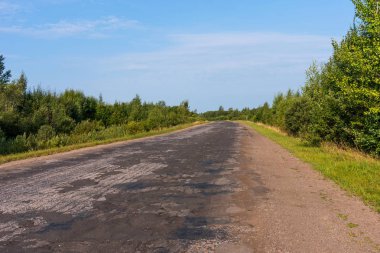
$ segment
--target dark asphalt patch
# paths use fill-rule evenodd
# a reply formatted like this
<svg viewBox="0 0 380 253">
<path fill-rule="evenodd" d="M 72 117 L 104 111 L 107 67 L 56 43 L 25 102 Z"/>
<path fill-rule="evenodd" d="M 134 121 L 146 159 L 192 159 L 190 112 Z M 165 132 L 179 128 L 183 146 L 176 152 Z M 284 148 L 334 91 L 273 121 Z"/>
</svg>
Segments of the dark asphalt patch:
<svg viewBox="0 0 380 253">
<path fill-rule="evenodd" d="M 221 231 L 216 231 L 212 229 L 210 229 L 206 227 L 185 227 L 178 229 L 176 232 L 176 236 L 178 239 L 193 240 L 200 240 L 221 239 L 225 239 L 227 235 L 224 231 L 220 230 Z"/>
<path fill-rule="evenodd" d="M 140 182 L 134 182 L 122 184 L 115 185 L 114 187 L 124 190 L 139 190 L 144 189 L 151 186 L 148 184 L 144 182 L 138 181 Z"/>
<path fill-rule="evenodd" d="M 94 180 L 90 179 L 82 179 L 78 180 L 75 181 L 71 182 L 70 181 L 70 186 L 64 187 L 58 192 L 63 193 L 71 191 L 74 191 L 79 189 L 83 187 L 94 185 L 98 184 L 99 183 Z"/>
</svg>

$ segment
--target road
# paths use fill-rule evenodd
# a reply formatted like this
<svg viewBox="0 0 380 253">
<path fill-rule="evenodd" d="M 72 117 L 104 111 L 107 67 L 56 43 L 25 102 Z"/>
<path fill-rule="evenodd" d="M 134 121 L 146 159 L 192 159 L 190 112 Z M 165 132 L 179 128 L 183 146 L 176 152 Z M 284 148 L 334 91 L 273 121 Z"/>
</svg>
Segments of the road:
<svg viewBox="0 0 380 253">
<path fill-rule="evenodd" d="M 216 122 L 161 136 L 79 150 L 47 157 L 0 165 L 0 252 L 255 252 L 380 252 L 380 217 L 360 201 L 350 196 L 274 143 L 243 126 L 232 122 Z M 347 227 L 348 222 L 358 225 L 354 228 Z"/>
</svg>

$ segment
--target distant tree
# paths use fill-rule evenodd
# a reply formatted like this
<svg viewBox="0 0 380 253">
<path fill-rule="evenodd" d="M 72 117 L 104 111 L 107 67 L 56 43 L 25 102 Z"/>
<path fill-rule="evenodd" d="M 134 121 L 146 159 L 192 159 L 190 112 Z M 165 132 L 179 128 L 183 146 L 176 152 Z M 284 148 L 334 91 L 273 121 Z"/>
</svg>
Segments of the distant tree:
<svg viewBox="0 0 380 253">
<path fill-rule="evenodd" d="M 142 106 L 141 97 L 140 99 L 139 95 L 136 95 L 130 103 L 130 111 L 128 119 L 130 121 L 140 121 L 141 119 L 141 112 Z"/>
<path fill-rule="evenodd" d="M 11 71 L 9 70 L 5 70 L 5 66 L 4 63 L 5 57 L 4 59 L 3 55 L 0 55 L 0 85 L 2 85 L 6 84 L 10 82 L 11 75 Z"/>
</svg>

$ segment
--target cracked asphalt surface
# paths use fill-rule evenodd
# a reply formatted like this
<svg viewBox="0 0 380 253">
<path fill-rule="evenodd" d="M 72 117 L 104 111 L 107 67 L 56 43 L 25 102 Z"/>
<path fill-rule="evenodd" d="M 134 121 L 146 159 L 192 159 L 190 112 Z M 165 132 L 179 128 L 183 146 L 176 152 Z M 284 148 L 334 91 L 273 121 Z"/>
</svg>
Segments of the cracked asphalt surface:
<svg viewBox="0 0 380 253">
<path fill-rule="evenodd" d="M 280 147 L 239 124 L 231 122 L 215 122 L 166 135 L 86 149 L 35 159 L 11 163 L 0 166 L 0 252 L 378 252 L 379 216 L 359 201 L 346 195 L 340 190 Z M 366 230 L 351 231 L 337 216 L 338 212 L 346 213 L 350 221 L 368 226 Z M 353 238 L 349 235 L 354 232 L 361 236 Z M 369 238 L 365 244 L 361 238 Z M 338 197 L 342 202 L 333 202 Z M 326 196 L 332 200 L 326 203 Z"/>
<path fill-rule="evenodd" d="M 179 252 L 195 250 L 206 247 L 213 249 L 219 242 L 236 240 L 237 231 L 250 232 L 251 226 L 235 225 L 229 215 L 219 215 L 226 205 L 223 196 L 242 190 L 241 185 L 231 174 L 240 169 L 239 154 L 239 139 L 243 130 L 234 123 L 215 123 L 164 136 L 102 147 L 88 151 L 78 152 L 69 157 L 48 158 L 29 164 L 21 164 L 10 170 L 2 170 L 0 181 L 0 251 L 5 252 L 49 252 L 53 251 L 64 252 L 115 252 L 119 251 L 132 252 Z M 233 206 L 229 212 L 236 211 Z"/>
</svg>

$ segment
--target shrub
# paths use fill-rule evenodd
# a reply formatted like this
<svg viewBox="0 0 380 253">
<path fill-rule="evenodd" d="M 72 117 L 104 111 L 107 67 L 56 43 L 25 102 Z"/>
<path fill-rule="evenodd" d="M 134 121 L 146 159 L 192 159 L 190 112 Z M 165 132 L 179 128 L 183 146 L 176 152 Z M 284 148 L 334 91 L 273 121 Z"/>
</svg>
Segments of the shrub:
<svg viewBox="0 0 380 253">
<path fill-rule="evenodd" d="M 61 140 L 60 136 L 53 136 L 52 138 L 47 141 L 46 145 L 48 148 L 57 147 L 61 146 Z"/>
<path fill-rule="evenodd" d="M 37 140 L 40 141 L 47 141 L 54 136 L 55 136 L 55 130 L 49 125 L 42 125 L 38 131 L 37 136 Z"/>
<path fill-rule="evenodd" d="M 302 97 L 298 98 L 295 98 L 292 103 L 286 111 L 285 114 L 285 130 L 290 134 L 294 136 L 299 136 L 302 130 L 306 128 L 310 123 L 312 115 L 311 114 L 311 109 L 310 103 L 306 98 Z"/>
<path fill-rule="evenodd" d="M 32 134 L 30 134 L 27 139 L 27 144 L 30 150 L 36 150 L 38 148 L 38 144 L 36 136 Z"/>
<path fill-rule="evenodd" d="M 55 121 L 54 128 L 59 133 L 71 133 L 75 127 L 75 121 L 69 117 L 62 117 L 64 118 L 60 118 L 56 123 Z"/>
<path fill-rule="evenodd" d="M 364 151 L 372 154 L 376 156 L 380 156 L 380 126 L 379 128 L 380 122 L 380 115 L 371 115 L 372 117 L 367 116 L 365 121 L 365 125 L 361 131 L 357 130 L 352 132 L 353 133 L 355 137 L 354 141 L 356 146 L 360 149 Z"/>
<path fill-rule="evenodd" d="M 73 131 L 73 134 L 78 134 L 76 135 L 91 133 L 89 132 L 95 131 L 99 131 L 104 129 L 104 127 L 102 123 L 98 121 L 93 121 L 85 120 L 76 125 Z"/>
<path fill-rule="evenodd" d="M 39 148 L 45 148 L 49 147 L 48 145 L 48 141 L 55 136 L 55 130 L 49 125 L 42 125 L 38 131 L 36 138 L 37 142 Z"/>
<path fill-rule="evenodd" d="M 16 136 L 16 137 L 10 144 L 10 151 L 11 153 L 24 152 L 28 150 L 28 146 L 27 141 L 26 134 L 22 135 L 20 135 Z"/>
<path fill-rule="evenodd" d="M 132 122 L 128 122 L 127 126 L 127 130 L 128 134 L 129 134 L 133 135 L 144 131 L 144 127 L 143 123 L 134 121 L 130 121 Z"/>
</svg>

